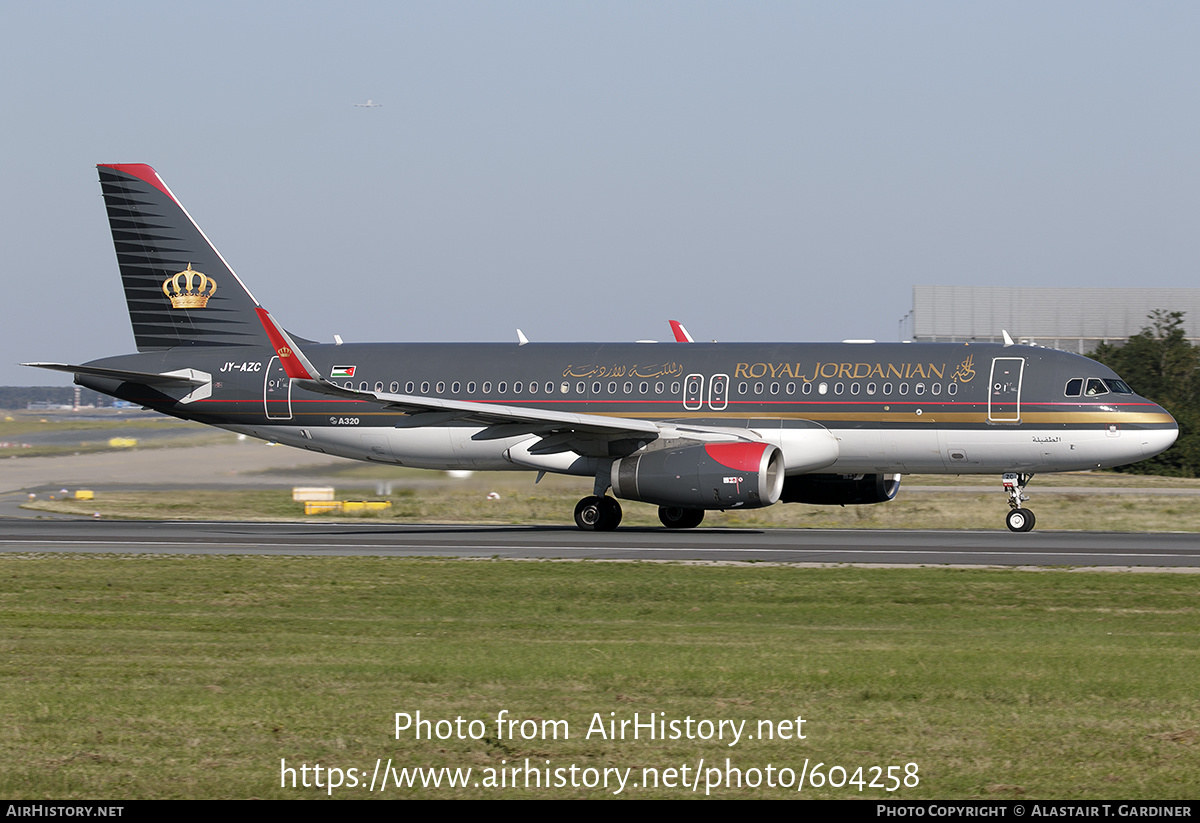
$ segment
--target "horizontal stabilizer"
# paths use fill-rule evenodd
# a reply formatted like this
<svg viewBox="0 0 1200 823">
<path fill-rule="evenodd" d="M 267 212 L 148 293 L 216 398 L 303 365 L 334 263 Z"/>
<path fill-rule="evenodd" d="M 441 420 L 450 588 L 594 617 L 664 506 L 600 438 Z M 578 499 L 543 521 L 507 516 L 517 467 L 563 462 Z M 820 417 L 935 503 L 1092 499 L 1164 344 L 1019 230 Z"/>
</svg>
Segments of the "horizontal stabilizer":
<svg viewBox="0 0 1200 823">
<path fill-rule="evenodd" d="M 25 363 L 20 365 L 77 374 L 85 374 L 93 376 L 149 385 L 201 386 L 211 380 L 209 375 L 187 369 L 164 373 L 144 372 L 55 363 Z"/>
</svg>

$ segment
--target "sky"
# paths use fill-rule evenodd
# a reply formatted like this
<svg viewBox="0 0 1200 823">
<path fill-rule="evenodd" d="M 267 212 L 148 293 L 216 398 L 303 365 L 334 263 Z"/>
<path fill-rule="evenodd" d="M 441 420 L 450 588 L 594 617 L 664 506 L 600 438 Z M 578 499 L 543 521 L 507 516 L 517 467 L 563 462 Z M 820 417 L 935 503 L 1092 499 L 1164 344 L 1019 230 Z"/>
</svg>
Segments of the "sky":
<svg viewBox="0 0 1200 823">
<path fill-rule="evenodd" d="M 0 191 L 0 385 L 67 385 L 71 376 L 16 366 L 25 361 L 80 362 L 135 350 L 94 165 L 138 162 L 153 165 L 258 299 L 290 330 L 321 341 L 513 341 L 518 327 L 533 341 L 671 340 L 668 319 L 680 319 L 699 341 L 897 340 L 916 284 L 1082 287 L 1195 287 L 1200 252 L 1200 4 L 1180 2 L 547 2 L 14 2 L 0 4 L 0 83 L 5 98 L 0 142 L 11 165 Z"/>
</svg>

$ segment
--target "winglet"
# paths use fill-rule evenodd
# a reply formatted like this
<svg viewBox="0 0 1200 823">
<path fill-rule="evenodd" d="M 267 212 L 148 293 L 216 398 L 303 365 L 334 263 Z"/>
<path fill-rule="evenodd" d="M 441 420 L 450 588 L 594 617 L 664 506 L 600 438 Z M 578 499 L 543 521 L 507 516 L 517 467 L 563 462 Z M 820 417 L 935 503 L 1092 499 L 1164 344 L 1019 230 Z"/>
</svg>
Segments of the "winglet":
<svg viewBox="0 0 1200 823">
<path fill-rule="evenodd" d="M 693 343 L 694 341 L 692 337 L 680 322 L 675 320 L 670 320 L 669 323 L 672 329 L 676 342 L 682 342 Z"/>
<path fill-rule="evenodd" d="M 260 306 L 255 309 L 266 333 L 289 378 L 321 381 L 323 378 L 284 329 L 277 325 L 267 310 Z"/>
<path fill-rule="evenodd" d="M 1007 331 L 1008 330 L 1002 330 L 1003 342 L 1003 347 L 1009 347 L 1015 344 L 1013 340 Z"/>
</svg>

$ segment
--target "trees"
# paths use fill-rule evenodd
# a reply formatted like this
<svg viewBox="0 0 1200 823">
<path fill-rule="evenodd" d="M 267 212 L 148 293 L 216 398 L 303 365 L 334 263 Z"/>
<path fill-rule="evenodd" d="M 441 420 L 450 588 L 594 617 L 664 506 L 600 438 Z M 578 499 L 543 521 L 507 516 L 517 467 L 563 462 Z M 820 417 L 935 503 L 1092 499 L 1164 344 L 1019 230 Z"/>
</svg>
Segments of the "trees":
<svg viewBox="0 0 1200 823">
<path fill-rule="evenodd" d="M 1183 312 L 1160 310 L 1150 312 L 1148 325 L 1119 347 L 1104 343 L 1088 355 L 1116 371 L 1138 393 L 1156 402 L 1173 415 L 1179 424 L 1180 434 L 1175 445 L 1162 454 L 1117 470 L 1138 473 L 1194 477 L 1200 474 L 1200 359 L 1200 349 L 1185 338 Z"/>
</svg>

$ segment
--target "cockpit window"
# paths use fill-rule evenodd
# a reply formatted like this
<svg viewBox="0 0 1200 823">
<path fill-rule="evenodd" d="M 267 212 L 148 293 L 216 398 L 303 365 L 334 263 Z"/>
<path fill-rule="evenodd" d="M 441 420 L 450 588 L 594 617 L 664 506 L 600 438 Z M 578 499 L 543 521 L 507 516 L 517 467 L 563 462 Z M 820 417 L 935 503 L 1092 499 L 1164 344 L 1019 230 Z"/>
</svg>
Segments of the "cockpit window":
<svg viewBox="0 0 1200 823">
<path fill-rule="evenodd" d="M 1112 392 L 1122 394 L 1132 394 L 1134 393 L 1130 387 L 1123 381 L 1118 379 L 1105 379 L 1104 382 Z"/>
<path fill-rule="evenodd" d="M 1083 378 L 1075 378 L 1067 381 L 1065 389 L 1065 396 L 1072 397 L 1076 397 L 1080 396 L 1082 392 L 1083 382 Z"/>
<path fill-rule="evenodd" d="M 1089 378 L 1087 381 L 1086 396 L 1095 396 L 1107 394 L 1108 390 L 1105 386 L 1104 381 L 1098 378 Z"/>
</svg>

